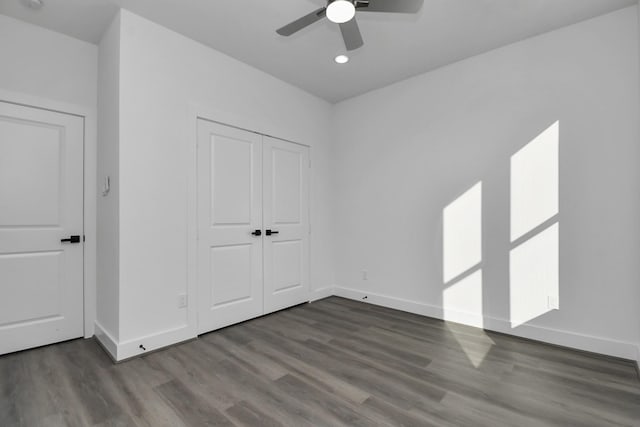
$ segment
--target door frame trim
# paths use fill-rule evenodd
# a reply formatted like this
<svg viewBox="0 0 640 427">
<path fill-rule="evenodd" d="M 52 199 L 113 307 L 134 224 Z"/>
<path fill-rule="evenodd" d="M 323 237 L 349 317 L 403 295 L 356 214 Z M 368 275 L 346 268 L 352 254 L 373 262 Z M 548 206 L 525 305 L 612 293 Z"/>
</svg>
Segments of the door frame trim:
<svg viewBox="0 0 640 427">
<path fill-rule="evenodd" d="M 198 116 L 197 119 L 207 121 L 216 124 L 239 130 L 242 131 L 251 133 L 279 140 L 297 145 L 311 149 L 312 148 L 308 145 L 300 143 L 265 133 L 252 130 L 229 124 L 208 118 L 206 117 Z"/>
<path fill-rule="evenodd" d="M 83 318 L 84 338 L 91 338 L 94 334 L 94 326 L 96 318 L 96 258 L 97 184 L 97 106 L 86 106 L 62 102 L 29 94 L 10 91 L 0 88 L 0 101 L 21 106 L 60 113 L 79 117 L 83 119 L 83 227 L 86 239 L 83 245 Z"/>
<path fill-rule="evenodd" d="M 197 155 L 198 133 L 198 119 L 277 139 L 309 148 L 309 159 L 311 159 L 313 150 L 312 146 L 281 137 L 271 135 L 280 132 L 285 133 L 286 129 L 281 129 L 263 117 L 239 116 L 229 112 L 191 103 L 186 109 L 184 125 L 185 132 L 184 139 L 187 144 L 187 160 L 188 164 L 186 212 L 187 226 L 187 292 L 188 298 L 187 313 L 188 329 L 193 337 L 198 336 L 198 312 L 197 295 L 198 291 L 197 268 L 198 246 L 197 195 Z M 310 161 L 309 169 L 310 169 L 308 194 L 309 200 L 309 226 L 311 231 L 312 223 L 311 207 L 312 193 L 312 174 Z M 309 239 L 309 301 L 313 300 L 313 293 L 311 279 L 311 246 L 312 236 L 310 232 Z"/>
</svg>

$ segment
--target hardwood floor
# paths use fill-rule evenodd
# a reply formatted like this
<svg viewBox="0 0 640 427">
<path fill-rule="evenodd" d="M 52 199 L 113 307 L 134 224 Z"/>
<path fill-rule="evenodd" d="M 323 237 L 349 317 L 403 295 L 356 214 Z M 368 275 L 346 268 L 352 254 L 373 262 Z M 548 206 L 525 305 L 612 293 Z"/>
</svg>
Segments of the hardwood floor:
<svg viewBox="0 0 640 427">
<path fill-rule="evenodd" d="M 114 365 L 94 340 L 77 340 L 0 357 L 0 426 L 205 426 L 209 425 L 290 426 L 358 426 L 381 425 L 406 426 L 640 426 L 640 383 L 632 364 L 524 340 L 334 297 L 304 305 L 204 335 L 199 339 L 120 364 Z"/>
</svg>

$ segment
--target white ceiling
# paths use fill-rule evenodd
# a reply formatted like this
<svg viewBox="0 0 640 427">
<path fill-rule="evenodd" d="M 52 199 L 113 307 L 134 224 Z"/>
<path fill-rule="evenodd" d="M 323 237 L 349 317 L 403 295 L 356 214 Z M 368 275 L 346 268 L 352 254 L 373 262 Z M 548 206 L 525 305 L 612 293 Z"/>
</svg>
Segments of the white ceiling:
<svg viewBox="0 0 640 427">
<path fill-rule="evenodd" d="M 325 0 L 44 0 L 45 7 L 37 11 L 26 8 L 21 2 L 26 0 L 0 0 L 0 12 L 96 44 L 118 7 L 122 7 L 201 42 L 329 101 L 336 102 L 495 48 L 634 4 L 638 0 L 425 0 L 422 10 L 416 15 L 408 15 L 359 12 L 357 18 L 366 45 L 350 54 L 351 60 L 347 65 L 335 65 L 333 58 L 345 50 L 338 27 L 325 19 L 287 38 L 276 35 L 275 30 L 291 21 L 324 5 Z"/>
</svg>

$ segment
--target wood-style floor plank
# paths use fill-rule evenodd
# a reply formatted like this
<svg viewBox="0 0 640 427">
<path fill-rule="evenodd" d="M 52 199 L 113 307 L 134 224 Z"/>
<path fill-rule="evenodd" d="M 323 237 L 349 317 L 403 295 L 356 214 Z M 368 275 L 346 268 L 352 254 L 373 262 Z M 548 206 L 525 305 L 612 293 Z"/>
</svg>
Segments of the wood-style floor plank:
<svg viewBox="0 0 640 427">
<path fill-rule="evenodd" d="M 640 381 L 631 362 L 598 356 L 336 297 L 293 308 L 204 335 L 198 339 L 119 364 L 113 364 L 94 340 L 76 340 L 0 357 L 0 427 L 113 426 L 151 427 L 246 426 L 419 426 L 452 427 L 629 426 L 640 427 Z"/>
</svg>

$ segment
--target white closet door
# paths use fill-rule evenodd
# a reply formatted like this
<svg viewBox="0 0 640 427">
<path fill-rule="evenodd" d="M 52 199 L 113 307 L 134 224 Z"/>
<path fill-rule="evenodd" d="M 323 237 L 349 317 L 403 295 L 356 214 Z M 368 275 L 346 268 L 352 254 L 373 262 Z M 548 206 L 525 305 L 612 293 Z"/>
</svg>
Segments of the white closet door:
<svg viewBox="0 0 640 427">
<path fill-rule="evenodd" d="M 263 313 L 262 236 L 252 234 L 262 230 L 262 139 L 260 135 L 199 119 L 198 124 L 197 196 L 198 200 L 198 316 L 199 334 L 258 316 Z"/>
<path fill-rule="evenodd" d="M 263 182 L 264 220 L 265 235 L 264 240 L 264 302 L 265 314 L 304 302 L 309 301 L 309 148 L 303 146 L 264 136 L 264 178 Z"/>
<path fill-rule="evenodd" d="M 83 334 L 83 119 L 75 116 L 0 102 L 0 354 L 79 337 Z M 74 234 L 73 242 L 60 242 Z"/>
</svg>

